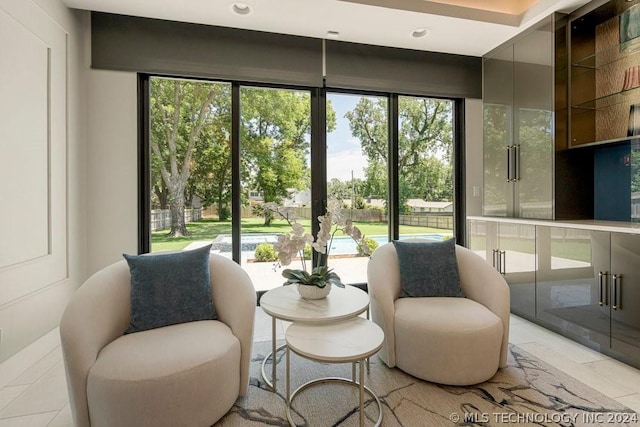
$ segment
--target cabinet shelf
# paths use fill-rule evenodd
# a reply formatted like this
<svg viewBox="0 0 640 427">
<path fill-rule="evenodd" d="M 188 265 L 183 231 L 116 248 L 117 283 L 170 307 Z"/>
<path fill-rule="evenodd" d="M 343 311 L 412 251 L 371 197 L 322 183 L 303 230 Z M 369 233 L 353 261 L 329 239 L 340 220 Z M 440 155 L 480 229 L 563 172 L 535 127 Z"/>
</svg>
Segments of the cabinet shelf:
<svg viewBox="0 0 640 427">
<path fill-rule="evenodd" d="M 568 149 L 571 150 L 576 149 L 580 149 L 590 147 L 607 146 L 612 145 L 618 143 L 623 143 L 627 142 L 636 143 L 640 140 L 640 135 L 636 136 L 627 136 L 598 141 L 583 143 L 579 143 L 575 141 L 572 144 Z"/>
<path fill-rule="evenodd" d="M 591 69 L 599 69 L 630 57 L 640 53 L 640 42 L 637 38 L 624 43 L 612 45 L 608 47 L 582 58 L 577 59 L 576 61 L 572 62 L 572 67 Z"/>
<path fill-rule="evenodd" d="M 619 104 L 635 102 L 640 102 L 640 87 L 614 93 L 588 100 L 572 105 L 572 108 L 580 110 L 592 110 L 608 108 Z"/>
</svg>

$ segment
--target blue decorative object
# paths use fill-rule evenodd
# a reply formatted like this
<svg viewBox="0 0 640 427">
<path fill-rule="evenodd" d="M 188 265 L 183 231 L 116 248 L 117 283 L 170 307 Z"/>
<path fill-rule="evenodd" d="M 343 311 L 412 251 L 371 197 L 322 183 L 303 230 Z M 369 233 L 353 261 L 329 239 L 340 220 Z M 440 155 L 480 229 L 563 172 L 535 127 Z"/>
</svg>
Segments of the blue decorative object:
<svg viewBox="0 0 640 427">
<path fill-rule="evenodd" d="M 411 243 L 404 241 L 393 241 L 397 254 L 401 279 L 401 290 L 400 297 L 465 297 L 461 287 L 455 249 L 455 238 L 439 242 L 419 242 Z"/>
<path fill-rule="evenodd" d="M 131 314 L 129 327 L 125 333 L 133 333 L 175 324 L 201 320 L 213 320 L 217 318 L 211 295 L 209 263 L 211 244 L 201 248 L 181 252 L 134 255 L 123 254 L 129 265 L 131 276 Z"/>
<path fill-rule="evenodd" d="M 620 51 L 626 51 L 631 50 L 636 48 L 638 42 L 640 42 L 640 4 L 635 4 L 621 14 L 619 20 L 619 31 Z"/>
</svg>

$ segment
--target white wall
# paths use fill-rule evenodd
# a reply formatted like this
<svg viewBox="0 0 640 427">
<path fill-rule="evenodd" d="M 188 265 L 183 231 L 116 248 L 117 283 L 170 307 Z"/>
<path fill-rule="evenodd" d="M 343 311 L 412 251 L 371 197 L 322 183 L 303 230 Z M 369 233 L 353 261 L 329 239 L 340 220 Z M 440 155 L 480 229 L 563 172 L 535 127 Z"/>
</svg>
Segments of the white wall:
<svg viewBox="0 0 640 427">
<path fill-rule="evenodd" d="M 122 259 L 122 253 L 137 253 L 138 220 L 137 137 L 137 73 L 96 70 L 87 70 L 88 78 L 88 165 L 88 273 L 92 274 L 104 267 Z"/>
<path fill-rule="evenodd" d="M 465 184 L 466 198 L 466 216 L 478 216 L 482 214 L 483 165 L 483 132 L 482 109 L 482 100 L 478 99 L 467 99 L 465 107 L 465 127 L 466 131 L 465 146 L 465 156 L 466 160 L 465 170 L 466 180 Z"/>
<path fill-rule="evenodd" d="M 0 156 L 3 166 L 0 179 L 0 218 L 4 231 L 0 237 L 0 327 L 3 333 L 0 348 L 0 361 L 5 360 L 58 325 L 61 314 L 70 297 L 86 277 L 86 256 L 87 248 L 85 139 L 86 135 L 85 84 L 82 62 L 86 34 L 81 13 L 72 12 L 58 0 L 0 0 L 0 49 L 3 53 L 0 64 L 0 73 L 3 107 L 0 111 Z"/>
</svg>

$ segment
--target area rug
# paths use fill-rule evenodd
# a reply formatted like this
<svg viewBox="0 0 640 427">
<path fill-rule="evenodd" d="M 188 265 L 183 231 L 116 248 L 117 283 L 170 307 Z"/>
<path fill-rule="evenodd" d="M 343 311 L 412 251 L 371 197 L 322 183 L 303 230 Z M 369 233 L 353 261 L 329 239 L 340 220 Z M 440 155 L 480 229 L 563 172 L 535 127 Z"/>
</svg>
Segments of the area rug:
<svg viewBox="0 0 640 427">
<path fill-rule="evenodd" d="M 396 369 L 389 369 L 377 356 L 371 357 L 369 374 L 365 374 L 365 383 L 380 399 L 383 410 L 382 426 L 396 427 L 478 426 L 639 426 L 638 414 L 543 362 L 513 344 L 510 348 L 508 367 L 500 370 L 492 379 L 479 385 L 460 387 L 438 385 L 423 381 Z M 231 411 L 214 426 L 218 427 L 241 426 L 288 426 L 285 410 L 286 385 L 284 351 L 277 354 L 277 392 L 273 393 L 261 378 L 261 363 L 272 347 L 269 341 L 254 344 L 249 391 L 245 397 L 239 398 Z M 297 396 L 292 405 L 292 417 L 298 426 L 318 427 L 327 426 L 358 426 L 359 421 L 357 388 L 337 383 L 326 383 L 305 390 Z M 351 377 L 351 364 L 324 364 L 310 361 L 291 353 L 291 390 L 310 380 L 322 377 Z M 366 394 L 365 399 L 366 426 L 373 425 L 378 417 L 378 408 L 373 399 Z M 266 372 L 271 373 L 271 365 L 268 360 Z"/>
</svg>

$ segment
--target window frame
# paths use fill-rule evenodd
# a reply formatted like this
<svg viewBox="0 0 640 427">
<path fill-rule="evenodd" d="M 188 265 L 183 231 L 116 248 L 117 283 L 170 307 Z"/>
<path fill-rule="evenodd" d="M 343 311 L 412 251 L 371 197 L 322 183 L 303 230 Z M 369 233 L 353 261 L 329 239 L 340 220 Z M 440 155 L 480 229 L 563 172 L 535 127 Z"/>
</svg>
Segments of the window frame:
<svg viewBox="0 0 640 427">
<path fill-rule="evenodd" d="M 240 192 L 241 120 L 240 91 L 242 87 L 303 91 L 310 92 L 311 133 L 310 138 L 311 195 L 312 232 L 315 236 L 319 229 L 318 216 L 323 214 L 327 205 L 327 164 L 326 105 L 328 93 L 381 97 L 387 99 L 388 130 L 389 142 L 388 165 L 389 187 L 388 232 L 389 240 L 399 239 L 398 152 L 398 101 L 401 96 L 441 99 L 452 101 L 453 111 L 454 235 L 458 244 L 465 245 L 465 231 L 464 180 L 465 175 L 464 98 L 457 98 L 417 94 L 320 87 L 311 87 L 226 80 L 184 76 L 171 76 L 156 74 L 138 73 L 138 243 L 138 253 L 147 253 L 151 251 L 150 208 L 151 199 L 150 176 L 150 79 L 156 77 L 183 79 L 194 79 L 207 82 L 231 84 L 232 108 L 231 126 L 232 186 L 231 217 L 232 221 L 232 259 L 241 265 L 240 253 L 241 223 L 240 213 L 241 203 Z"/>
</svg>

